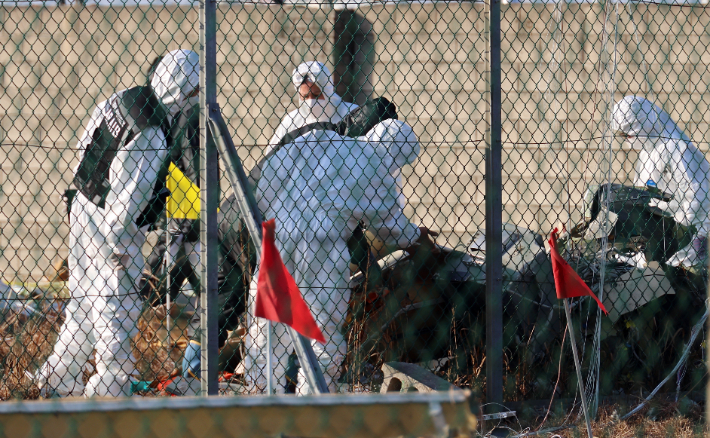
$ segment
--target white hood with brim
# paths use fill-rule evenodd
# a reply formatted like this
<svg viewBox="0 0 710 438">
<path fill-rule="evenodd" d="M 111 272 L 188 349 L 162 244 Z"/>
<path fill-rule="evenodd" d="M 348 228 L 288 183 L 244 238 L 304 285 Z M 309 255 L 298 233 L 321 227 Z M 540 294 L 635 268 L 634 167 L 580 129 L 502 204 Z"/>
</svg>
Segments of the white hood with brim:
<svg viewBox="0 0 710 438">
<path fill-rule="evenodd" d="M 327 98 L 335 95 L 335 89 L 331 73 L 327 67 L 322 63 L 315 61 L 310 61 L 301 64 L 292 72 L 292 82 L 297 90 L 306 78 L 311 82 L 315 83 L 326 97 Z"/>
<path fill-rule="evenodd" d="M 292 81 L 297 92 L 305 77 L 320 87 L 324 99 L 310 99 L 304 100 L 299 97 L 299 107 L 286 115 L 277 128 L 269 143 L 272 148 L 288 133 L 311 123 L 320 122 L 338 123 L 347 114 L 358 107 L 356 104 L 346 102 L 336 93 L 331 73 L 323 63 L 312 61 L 300 64 L 292 73 Z M 271 148 L 264 152 L 268 154 Z"/>
<path fill-rule="evenodd" d="M 321 90 L 323 99 L 302 99 L 299 93 L 299 100 L 300 104 L 298 110 L 299 115 L 303 120 L 304 125 L 316 122 L 327 122 L 339 117 L 338 108 L 343 100 L 336 94 L 331 74 L 327 67 L 322 63 L 314 61 L 310 61 L 299 65 L 292 73 L 292 81 L 297 91 L 306 78 L 318 86 Z"/>
<path fill-rule="evenodd" d="M 198 54 L 190 50 L 181 49 L 169 52 L 159 63 L 151 80 L 151 85 L 157 96 L 169 111 L 170 115 L 174 117 L 181 111 L 185 111 L 198 102 L 198 96 L 187 98 L 199 85 L 200 60 Z"/>
<path fill-rule="evenodd" d="M 658 137 L 689 141 L 689 137 L 685 135 L 678 125 L 674 122 L 668 113 L 643 97 L 631 95 L 625 97 L 614 105 L 612 112 L 612 119 L 611 126 L 613 131 L 620 131 L 627 135 L 637 137 Z"/>
</svg>

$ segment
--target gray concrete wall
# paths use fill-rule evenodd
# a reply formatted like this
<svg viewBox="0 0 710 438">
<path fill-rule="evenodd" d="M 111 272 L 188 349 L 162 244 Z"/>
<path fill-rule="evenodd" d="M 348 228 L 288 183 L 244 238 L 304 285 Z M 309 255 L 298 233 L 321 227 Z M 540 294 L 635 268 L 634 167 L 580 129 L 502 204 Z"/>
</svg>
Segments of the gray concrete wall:
<svg viewBox="0 0 710 438">
<path fill-rule="evenodd" d="M 607 153 L 601 142 L 609 100 L 631 92 L 649 95 L 673 115 L 705 152 L 710 119 L 708 14 L 702 9 L 659 6 L 640 7 L 630 21 L 629 10 L 622 8 L 616 70 L 605 73 L 602 53 L 603 13 L 598 5 L 563 5 L 561 27 L 555 28 L 554 5 L 506 5 L 503 15 L 504 220 L 547 233 L 557 221 L 578 220 L 585 185 L 606 178 L 605 157 L 612 156 L 613 179 L 628 182 L 635 157 L 615 142 Z M 197 8 L 67 7 L 0 7 L 0 139 L 4 156 L 0 178 L 0 276 L 6 280 L 23 278 L 39 279 L 53 258 L 66 255 L 68 231 L 61 199 L 78 156 L 73 149 L 93 106 L 118 89 L 143 84 L 148 62 L 165 51 L 177 48 L 198 48 Z M 423 145 L 419 162 L 404 171 L 408 213 L 412 219 L 444 232 L 439 242 L 454 245 L 484 223 L 484 136 L 486 125 L 484 6 L 465 2 L 417 5 L 377 5 L 359 9 L 374 32 L 375 62 L 370 80 L 375 94 L 385 96 L 398 106 L 400 116 L 413 126 Z M 221 4 L 218 14 L 218 71 L 219 101 L 247 168 L 253 165 L 283 114 L 296 106 L 289 73 L 300 61 L 318 59 L 332 67 L 334 11 L 290 6 Z"/>
</svg>

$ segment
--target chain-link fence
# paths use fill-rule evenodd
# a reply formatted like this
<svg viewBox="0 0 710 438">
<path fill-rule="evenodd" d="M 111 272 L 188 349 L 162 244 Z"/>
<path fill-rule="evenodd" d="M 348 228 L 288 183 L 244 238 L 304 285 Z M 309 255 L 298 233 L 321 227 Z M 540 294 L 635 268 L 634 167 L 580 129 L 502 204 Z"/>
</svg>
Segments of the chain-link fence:
<svg viewBox="0 0 710 438">
<path fill-rule="evenodd" d="M 710 166 L 707 161 L 707 11 L 702 4 L 602 3 L 513 3 L 500 6 L 500 64 L 491 66 L 486 5 L 472 2 L 319 4 L 219 3 L 216 10 L 216 106 L 199 106 L 200 49 L 199 5 L 1 3 L 0 138 L 6 157 L 2 165 L 0 263 L 3 281 L 0 397 L 27 399 L 73 395 L 184 395 L 198 393 L 205 360 L 218 376 L 222 395 L 312 392 L 297 341 L 283 326 L 254 317 L 262 242 L 242 210 L 251 196 L 262 219 L 276 219 L 275 244 L 327 342 L 310 342 L 330 392 L 384 392 L 395 390 L 392 363 L 413 363 L 456 386 L 487 394 L 488 403 L 574 398 L 577 387 L 564 312 L 557 296 L 547 240 L 554 228 L 566 228 L 557 244 L 565 258 L 610 311 L 605 317 L 588 297 L 575 299 L 570 304 L 587 394 L 595 410 L 600 397 L 652 391 L 661 382 L 663 391 L 694 391 L 704 382 L 705 318 L 707 225 L 710 202 Z M 214 230 L 199 200 L 202 183 L 219 177 L 219 209 Z M 235 146 L 239 161 L 220 154 L 219 164 L 209 158 L 212 137 L 221 137 L 204 122 L 216 113 L 225 119 L 219 148 Z M 497 167 L 486 147 L 501 150 L 502 181 L 486 200 L 486 165 Z M 203 295 L 210 288 L 219 308 L 206 323 Z M 486 201 L 491 209 L 501 194 L 502 224 L 486 216 Z M 248 184 L 238 190 L 240 159 Z M 502 300 L 502 313 L 489 312 L 496 297 Z M 491 265 L 503 267 L 500 278 L 491 278 Z M 217 337 L 203 333 L 210 323 L 217 327 Z M 491 339 L 502 340 L 503 349 L 492 348 Z M 490 89 L 501 91 L 500 106 Z M 502 126 L 489 122 L 500 113 Z"/>
<path fill-rule="evenodd" d="M 604 317 L 592 300 L 575 303 L 574 324 L 583 361 L 586 391 L 590 398 L 650 391 L 663 381 L 665 392 L 698 390 L 705 381 L 704 341 L 689 345 L 691 335 L 703 327 L 694 327 L 706 312 L 705 230 L 708 213 L 707 115 L 703 109 L 705 88 L 704 66 L 707 11 L 701 4 L 662 5 L 647 3 L 512 5 L 504 8 L 503 31 L 504 209 L 511 224 L 510 245 L 503 262 L 509 276 L 504 335 L 506 350 L 506 398 L 574 397 L 577 388 L 571 356 L 561 347 L 566 329 L 564 312 L 557 304 L 550 266 L 540 243 L 554 227 L 570 230 L 563 246 L 567 260 L 610 310 Z M 690 349 L 684 363 L 679 363 L 686 348 Z"/>
</svg>

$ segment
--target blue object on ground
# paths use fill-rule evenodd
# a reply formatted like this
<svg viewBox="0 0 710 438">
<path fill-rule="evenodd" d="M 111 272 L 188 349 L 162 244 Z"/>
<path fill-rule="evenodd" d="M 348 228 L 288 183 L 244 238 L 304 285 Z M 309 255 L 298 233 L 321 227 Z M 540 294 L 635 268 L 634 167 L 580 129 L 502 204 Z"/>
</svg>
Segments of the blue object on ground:
<svg viewBox="0 0 710 438">
<path fill-rule="evenodd" d="M 131 394 L 141 393 L 143 392 L 147 392 L 150 388 L 149 386 L 150 382 L 144 381 L 132 381 L 130 390 Z"/>
<path fill-rule="evenodd" d="M 199 342 L 191 340 L 185 350 L 182 366 L 183 372 L 183 377 L 191 377 L 199 379 L 200 378 L 201 360 L 201 346 Z"/>
</svg>

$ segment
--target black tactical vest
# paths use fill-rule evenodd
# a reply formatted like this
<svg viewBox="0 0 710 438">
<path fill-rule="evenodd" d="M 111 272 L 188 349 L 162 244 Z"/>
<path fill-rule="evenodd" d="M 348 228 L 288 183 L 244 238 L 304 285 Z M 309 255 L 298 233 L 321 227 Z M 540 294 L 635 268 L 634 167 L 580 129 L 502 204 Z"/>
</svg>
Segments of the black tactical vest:
<svg viewBox="0 0 710 438">
<path fill-rule="evenodd" d="M 98 207 L 104 208 L 106 198 L 110 190 L 109 174 L 111 165 L 118 151 L 122 147 L 132 140 L 135 135 L 150 126 L 161 127 L 167 139 L 169 133 L 167 127 L 167 112 L 150 87 L 135 87 L 113 95 L 109 99 L 100 124 L 91 135 L 91 142 L 86 147 L 84 155 L 74 178 L 73 183 L 77 190 Z M 136 121 L 136 125 L 129 130 L 128 116 Z"/>
</svg>

